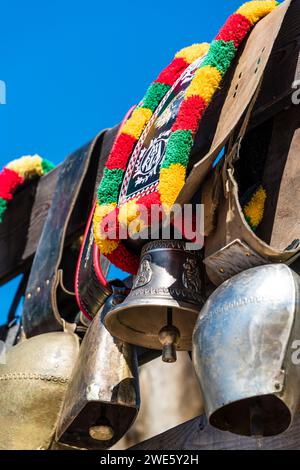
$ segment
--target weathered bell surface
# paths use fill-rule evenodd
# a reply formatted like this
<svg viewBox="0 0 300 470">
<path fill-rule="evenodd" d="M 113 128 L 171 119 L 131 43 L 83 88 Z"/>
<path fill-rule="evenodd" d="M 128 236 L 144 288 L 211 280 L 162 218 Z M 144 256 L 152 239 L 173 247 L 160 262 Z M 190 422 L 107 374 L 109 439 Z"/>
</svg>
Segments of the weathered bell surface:
<svg viewBox="0 0 300 470">
<path fill-rule="evenodd" d="M 180 240 L 162 241 L 158 240 L 146 244 L 142 250 L 139 270 L 134 279 L 132 290 L 125 301 L 109 312 L 104 321 L 107 328 L 113 336 L 129 343 L 144 347 L 163 351 L 162 357 L 165 362 L 174 362 L 176 358 L 176 350 L 192 350 L 192 334 L 198 314 L 203 304 L 201 266 L 200 252 L 188 250 L 185 242 Z"/>
<path fill-rule="evenodd" d="M 206 411 L 210 424 L 219 429 L 246 436 L 270 436 L 279 434 L 288 429 L 300 404 L 300 380 L 299 353 L 295 348 L 299 348 L 300 328 L 299 300 L 300 286 L 300 278 L 287 265 L 264 265 L 245 271 L 222 284 L 211 296 L 200 313 L 193 337 L 193 357 L 195 369 L 202 389 Z"/>
<path fill-rule="evenodd" d="M 138 376 L 138 366 L 135 348 L 111 336 L 101 321 L 101 313 L 100 311 L 91 324 L 83 340 L 77 362 L 74 368 L 74 372 L 67 391 L 61 416 L 57 430 L 57 440 L 61 443 L 91 449 L 106 449 L 112 446 L 122 437 L 132 424 L 139 410 L 140 402 Z"/>
<path fill-rule="evenodd" d="M 55 432 L 65 393 L 79 349 L 79 339 L 74 333 L 57 332 L 39 335 L 24 341 L 7 350 L 5 361 L 0 364 L 0 450 L 45 450 L 50 448 L 55 436 Z"/>
</svg>

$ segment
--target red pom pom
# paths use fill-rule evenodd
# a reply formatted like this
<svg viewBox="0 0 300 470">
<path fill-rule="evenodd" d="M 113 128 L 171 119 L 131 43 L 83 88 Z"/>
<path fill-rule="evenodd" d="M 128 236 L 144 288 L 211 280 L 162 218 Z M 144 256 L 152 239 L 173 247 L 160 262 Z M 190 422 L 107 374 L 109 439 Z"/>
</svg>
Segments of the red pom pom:
<svg viewBox="0 0 300 470">
<path fill-rule="evenodd" d="M 218 34 L 215 40 L 222 40 L 227 42 L 229 41 L 233 41 L 236 48 L 239 46 L 252 27 L 251 22 L 244 16 L 240 14 L 235 13 L 229 17 L 227 21 Z"/>
<path fill-rule="evenodd" d="M 191 130 L 194 134 L 198 131 L 199 123 L 207 107 L 207 103 L 202 97 L 198 96 L 191 96 L 184 100 L 181 106 L 176 120 L 172 128 L 173 133 L 177 130 Z"/>
<path fill-rule="evenodd" d="M 155 205 L 159 207 L 161 207 L 161 202 L 159 192 L 155 191 L 151 193 L 138 199 L 137 204 L 138 202 L 138 205 L 143 207 L 141 210 L 141 217 L 145 223 L 149 226 L 151 223 L 151 207 Z M 163 214 L 159 213 L 160 220 L 162 220 L 162 215 Z"/>
<path fill-rule="evenodd" d="M 157 82 L 172 86 L 182 73 L 187 67 L 188 65 L 186 61 L 182 58 L 175 58 L 160 74 L 155 82 Z"/>
<path fill-rule="evenodd" d="M 157 191 L 155 191 L 151 193 L 138 199 L 137 203 L 142 205 L 148 208 L 148 209 L 151 208 L 152 205 L 159 205 L 160 207 L 161 203 L 160 196 Z"/>
<path fill-rule="evenodd" d="M 124 244 L 121 242 L 115 251 L 109 255 L 106 255 L 107 259 L 113 264 L 120 269 L 133 275 L 137 273 L 139 265 L 139 257 L 129 252 Z"/>
<path fill-rule="evenodd" d="M 121 133 L 117 138 L 107 162 L 106 167 L 110 170 L 117 169 L 117 168 L 121 169 L 125 171 L 127 166 L 128 160 L 132 153 L 135 145 L 137 141 L 134 137 L 130 136 L 131 135 Z"/>
<path fill-rule="evenodd" d="M 16 190 L 18 186 L 22 185 L 24 182 L 24 178 L 20 176 L 14 171 L 7 168 L 4 168 L 0 173 L 0 197 L 5 200 L 8 201 L 12 199 L 14 191 Z"/>
</svg>

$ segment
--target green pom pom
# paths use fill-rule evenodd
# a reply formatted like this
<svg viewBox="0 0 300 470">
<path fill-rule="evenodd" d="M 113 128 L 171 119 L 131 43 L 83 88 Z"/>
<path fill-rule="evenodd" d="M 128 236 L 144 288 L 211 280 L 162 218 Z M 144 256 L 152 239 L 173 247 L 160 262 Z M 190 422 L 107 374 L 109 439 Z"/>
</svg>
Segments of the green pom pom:
<svg viewBox="0 0 300 470">
<path fill-rule="evenodd" d="M 147 108 L 154 112 L 162 99 L 169 90 L 171 86 L 157 82 L 156 82 L 152 84 L 151 84 L 147 91 L 143 101 L 142 108 Z"/>
<path fill-rule="evenodd" d="M 7 208 L 7 202 L 2 198 L 0 198 L 0 224 L 3 220 L 3 217 L 5 212 Z"/>
<path fill-rule="evenodd" d="M 116 169 L 110 170 L 106 168 L 104 170 L 104 175 L 98 190 L 98 199 L 100 204 L 109 204 L 118 202 L 119 192 L 123 181 L 124 171 L 120 169 Z"/>
<path fill-rule="evenodd" d="M 193 145 L 192 131 L 188 130 L 178 130 L 173 132 L 169 139 L 165 156 L 162 166 L 162 168 L 169 168 L 173 164 L 180 164 L 187 168 L 189 160 L 190 153 Z"/>
<path fill-rule="evenodd" d="M 208 52 L 204 60 L 201 65 L 201 68 L 205 66 L 209 66 L 217 68 L 222 75 L 223 76 L 229 68 L 236 53 L 236 49 L 233 41 L 226 42 L 222 40 L 217 40 L 212 42 Z"/>
<path fill-rule="evenodd" d="M 46 159 L 44 159 L 43 158 L 41 166 L 42 164 L 43 173 L 46 174 L 48 173 L 55 168 L 55 165 Z"/>
</svg>

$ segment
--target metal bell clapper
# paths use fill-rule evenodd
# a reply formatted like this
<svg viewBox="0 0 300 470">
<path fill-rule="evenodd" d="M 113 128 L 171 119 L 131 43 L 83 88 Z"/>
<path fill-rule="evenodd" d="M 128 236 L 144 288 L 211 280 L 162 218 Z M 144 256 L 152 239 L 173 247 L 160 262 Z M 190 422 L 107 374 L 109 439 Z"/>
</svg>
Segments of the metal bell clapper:
<svg viewBox="0 0 300 470">
<path fill-rule="evenodd" d="M 266 437 L 282 433 L 288 429 L 300 407 L 300 378 L 299 355 L 300 321 L 300 277 L 283 263 L 252 268 L 237 275 L 222 284 L 209 298 L 199 316 L 193 338 L 193 361 L 203 394 L 206 413 L 211 425 L 219 429 L 246 436 Z"/>
<path fill-rule="evenodd" d="M 192 350 L 192 334 L 198 314 L 204 303 L 202 293 L 202 264 L 200 251 L 187 250 L 185 241 L 179 240 L 157 240 L 146 244 L 142 250 L 140 264 L 138 272 L 134 279 L 131 291 L 125 301 L 118 305 L 105 316 L 104 321 L 107 328 L 113 336 L 129 343 L 151 349 L 162 350 L 162 359 L 166 362 L 176 362 L 176 350 Z"/>
<path fill-rule="evenodd" d="M 111 309 L 114 304 L 124 298 L 115 291 L 115 295 L 111 296 L 106 302 L 103 308 L 94 319 L 88 329 L 81 346 L 79 356 L 66 394 L 62 411 L 56 434 L 56 440 L 60 443 L 88 449 L 107 449 L 114 445 L 127 431 L 134 421 L 140 406 L 140 400 L 136 349 L 130 345 L 112 337 L 103 324 L 101 318 L 105 311 Z"/>
<path fill-rule="evenodd" d="M 5 360 L 0 362 L 0 450 L 48 450 L 55 438 L 55 433 L 64 397 L 68 384 L 79 350 L 79 338 L 71 332 L 61 332 L 42 334 L 22 341 L 17 345 L 7 349 Z"/>
</svg>

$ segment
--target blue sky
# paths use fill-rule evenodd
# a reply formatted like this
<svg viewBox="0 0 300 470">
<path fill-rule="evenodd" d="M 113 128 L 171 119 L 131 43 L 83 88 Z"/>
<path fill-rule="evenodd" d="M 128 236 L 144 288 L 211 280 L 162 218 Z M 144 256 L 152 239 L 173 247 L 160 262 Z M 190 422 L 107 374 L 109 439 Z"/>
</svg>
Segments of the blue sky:
<svg viewBox="0 0 300 470">
<path fill-rule="evenodd" d="M 242 1 L 234 0 L 227 1 L 213 0 L 209 2 L 191 0 L 187 2 L 174 0 L 130 1 L 75 0 L 71 1 L 1 0 L 0 79 L 6 83 L 6 105 L 0 105 L 0 167 L 10 160 L 26 154 L 36 153 L 58 164 L 71 152 L 93 137 L 100 130 L 118 123 L 129 107 L 140 100 L 148 85 L 169 62 L 176 51 L 195 42 L 211 41 L 228 16 L 238 8 Z M 0 289 L 0 324 L 4 319 L 17 282 L 13 281 Z"/>
</svg>

